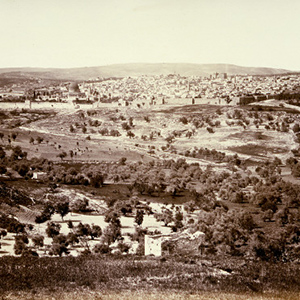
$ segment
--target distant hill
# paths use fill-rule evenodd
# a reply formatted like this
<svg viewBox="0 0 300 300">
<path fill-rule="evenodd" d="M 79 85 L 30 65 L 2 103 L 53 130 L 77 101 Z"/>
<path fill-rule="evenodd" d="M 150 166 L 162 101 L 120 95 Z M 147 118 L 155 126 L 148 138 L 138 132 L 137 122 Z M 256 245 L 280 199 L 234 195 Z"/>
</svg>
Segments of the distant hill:
<svg viewBox="0 0 300 300">
<path fill-rule="evenodd" d="M 147 63 L 133 63 L 129 64 L 118 64 L 95 67 L 73 68 L 66 68 L 62 69 L 54 68 L 4 68 L 0 69 L 0 78 L 13 78 L 24 79 L 37 78 L 55 80 L 85 80 L 97 77 L 121 77 L 145 75 L 166 75 L 175 73 L 184 76 L 208 76 L 214 73 L 227 73 L 230 75 L 268 75 L 277 74 L 292 73 L 291 71 L 283 69 L 249 67 L 245 67 L 229 64 L 198 64 L 176 63 L 157 63 L 153 64 Z"/>
</svg>

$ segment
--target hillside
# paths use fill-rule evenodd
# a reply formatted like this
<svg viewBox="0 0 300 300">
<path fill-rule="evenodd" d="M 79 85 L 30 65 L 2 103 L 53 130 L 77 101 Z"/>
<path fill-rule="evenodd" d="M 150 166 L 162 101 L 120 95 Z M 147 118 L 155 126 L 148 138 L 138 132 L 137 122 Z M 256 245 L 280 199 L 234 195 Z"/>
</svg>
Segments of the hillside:
<svg viewBox="0 0 300 300">
<path fill-rule="evenodd" d="M 85 80 L 96 77 L 123 77 L 130 76 L 171 74 L 175 73 L 184 76 L 207 76 L 216 72 L 221 73 L 227 72 L 230 76 L 234 74 L 239 75 L 267 75 L 289 73 L 292 71 L 281 69 L 267 68 L 245 67 L 228 64 L 195 64 L 177 63 L 179 64 L 165 63 L 150 64 L 140 63 L 134 63 L 130 64 L 117 64 L 104 66 L 94 67 L 56 69 L 54 68 L 4 68 L 0 69 L 0 78 L 29 78 L 36 77 L 46 79 L 73 80 Z"/>
<path fill-rule="evenodd" d="M 175 293 L 185 299 L 191 295 L 195 298 L 208 299 L 237 299 L 273 299 L 285 292 L 286 299 L 299 299 L 300 185 L 300 127 L 299 108 L 278 100 L 261 101 L 247 106 L 201 104 L 185 105 L 168 99 L 168 103 L 149 107 L 106 106 L 95 108 L 81 105 L 80 110 L 66 109 L 46 111 L 40 105 L 39 110 L 1 110 L 0 167 L 2 176 L 0 210 L 0 292 L 12 300 L 14 295 L 27 299 L 43 299 L 54 293 L 55 299 L 90 299 L 99 299 L 98 295 L 136 291 L 146 299 L 150 293 L 164 293 L 152 299 L 166 299 L 165 293 Z M 146 252 L 149 235 L 156 239 L 160 233 L 171 238 L 161 244 L 161 254 Z M 202 298 L 203 292 L 212 293 L 217 290 L 219 298 L 213 295 Z M 115 299 L 134 299 L 126 296 L 117 294 Z M 74 297 L 64 293 L 74 292 Z"/>
</svg>

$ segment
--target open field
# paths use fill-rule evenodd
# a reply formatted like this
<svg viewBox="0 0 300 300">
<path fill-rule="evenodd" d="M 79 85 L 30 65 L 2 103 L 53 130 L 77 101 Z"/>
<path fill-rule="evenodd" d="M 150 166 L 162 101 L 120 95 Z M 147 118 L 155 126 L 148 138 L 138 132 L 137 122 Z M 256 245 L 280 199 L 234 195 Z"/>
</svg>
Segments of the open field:
<svg viewBox="0 0 300 300">
<path fill-rule="evenodd" d="M 42 299 L 49 300 L 54 298 L 58 300 L 65 300 L 69 299 L 74 300 L 94 300 L 98 299 L 109 300 L 113 300 L 117 299 L 124 300 L 128 300 L 135 299 L 140 300 L 144 299 L 155 300 L 169 300 L 186 299 L 190 300 L 194 299 L 201 300 L 242 300 L 246 299 L 261 300 L 296 300 L 300 298 L 298 293 L 283 292 L 279 294 L 273 293 L 256 294 L 248 293 L 235 293 L 213 292 L 201 292 L 197 293 L 181 292 L 176 291 L 172 292 L 159 292 L 127 291 L 118 293 L 112 292 L 97 292 L 83 289 L 75 292 L 59 292 L 53 293 L 40 292 L 32 293 L 23 292 L 7 293 L 6 299 L 10 299 L 15 300 L 20 299 L 29 300 Z"/>
<path fill-rule="evenodd" d="M 270 112 L 258 111 L 253 112 L 228 106 L 203 105 L 171 106 L 171 105 L 139 110 L 125 107 L 110 108 L 106 107 L 96 109 L 62 111 L 47 118 L 31 122 L 12 129 L 7 128 L 2 131 L 7 135 L 15 131 L 19 135 L 11 145 L 18 145 L 27 152 L 29 157 L 43 157 L 53 160 L 61 160 L 58 156 L 63 150 L 68 154 L 64 159 L 68 161 L 102 161 L 117 160 L 124 156 L 130 161 L 147 161 L 154 159 L 178 158 L 188 150 L 201 147 L 215 150 L 230 154 L 236 153 L 246 158 L 255 157 L 260 160 L 274 157 L 274 153 L 278 158 L 286 160 L 291 154 L 291 150 L 297 147 L 292 130 L 283 132 L 270 123 L 279 124 L 287 117 L 286 107 L 275 107 L 270 118 Z M 111 136 L 109 132 L 113 130 L 117 132 L 117 136 Z M 36 142 L 37 137 L 44 139 L 41 143 Z M 7 144 L 5 136 L 1 145 Z M 5 119 L 1 122 L 5 124 L 10 121 Z M 71 158 L 69 155 L 71 150 L 74 154 Z M 33 143 L 28 142 L 30 138 L 34 139 Z M 207 131 L 209 126 L 213 132 Z M 189 157 L 190 161 L 198 161 Z M 16 120 L 19 116 L 12 116 Z M 201 163 L 205 164 L 205 162 L 197 160 Z M 126 129 L 125 124 L 129 125 Z M 266 125 L 269 129 L 265 129 Z"/>
<path fill-rule="evenodd" d="M 51 258 L 37 259 L 5 257 L 1 259 L 1 277 L 6 280 L 0 282 L 0 290 L 5 299 L 15 299 L 20 296 L 24 299 L 35 299 L 53 297 L 57 299 L 67 299 L 67 295 L 74 299 L 128 299 L 135 296 L 140 300 L 143 295 L 147 299 L 192 299 L 299 299 L 299 288 L 298 265 L 284 264 L 277 266 L 255 262 L 245 262 L 239 259 L 215 258 L 207 257 L 203 258 L 167 257 L 163 260 L 152 258 L 132 257 L 96 256 L 74 258 L 70 257 L 55 259 Z"/>
</svg>

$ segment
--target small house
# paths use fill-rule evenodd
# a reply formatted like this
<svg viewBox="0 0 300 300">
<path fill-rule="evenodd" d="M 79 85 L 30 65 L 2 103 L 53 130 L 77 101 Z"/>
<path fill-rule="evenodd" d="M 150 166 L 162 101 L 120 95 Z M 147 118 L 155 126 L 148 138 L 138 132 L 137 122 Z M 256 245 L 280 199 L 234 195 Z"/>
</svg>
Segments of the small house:
<svg viewBox="0 0 300 300">
<path fill-rule="evenodd" d="M 205 234 L 202 232 L 196 232 L 192 234 L 186 230 L 180 233 L 163 234 L 153 235 L 145 235 L 145 255 L 162 256 L 165 247 L 164 247 L 166 243 L 172 243 L 172 251 L 176 252 L 180 252 L 184 251 L 185 254 L 196 254 L 199 250 L 204 242 L 205 238 Z"/>
<path fill-rule="evenodd" d="M 33 172 L 33 174 L 32 179 L 39 180 L 43 180 L 45 179 L 47 174 L 44 172 Z"/>
</svg>

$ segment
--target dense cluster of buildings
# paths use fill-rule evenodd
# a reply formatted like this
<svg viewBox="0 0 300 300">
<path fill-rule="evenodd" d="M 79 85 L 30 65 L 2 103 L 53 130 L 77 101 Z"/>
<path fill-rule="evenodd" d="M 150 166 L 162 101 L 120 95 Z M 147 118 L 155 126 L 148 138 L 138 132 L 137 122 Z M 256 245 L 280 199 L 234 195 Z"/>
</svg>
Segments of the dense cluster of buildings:
<svg viewBox="0 0 300 300">
<path fill-rule="evenodd" d="M 100 78 L 79 83 L 80 84 L 68 82 L 50 86 L 27 89 L 23 84 L 0 88 L 0 101 L 4 101 L 11 98 L 24 100 L 27 99 L 38 101 L 75 102 L 76 101 L 81 102 L 85 101 L 90 103 L 97 102 L 131 102 L 162 103 L 168 99 L 178 98 L 185 99 L 201 98 L 212 99 L 224 99 L 229 103 L 235 98 L 239 97 L 245 104 L 250 101 L 247 97 L 253 97 L 250 99 L 267 99 L 283 93 L 299 93 L 300 89 L 300 75 L 251 76 L 238 76 L 240 75 L 229 76 L 225 73 L 220 74 L 216 73 L 209 77 L 191 76 L 188 77 L 175 74 L 155 76 L 143 76 L 107 79 Z"/>
</svg>

